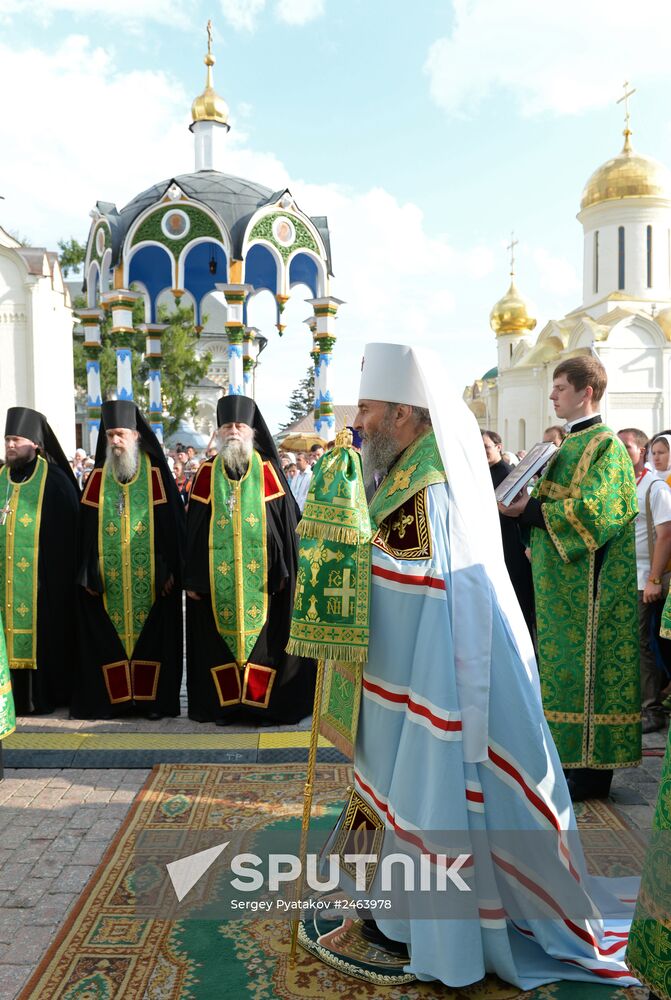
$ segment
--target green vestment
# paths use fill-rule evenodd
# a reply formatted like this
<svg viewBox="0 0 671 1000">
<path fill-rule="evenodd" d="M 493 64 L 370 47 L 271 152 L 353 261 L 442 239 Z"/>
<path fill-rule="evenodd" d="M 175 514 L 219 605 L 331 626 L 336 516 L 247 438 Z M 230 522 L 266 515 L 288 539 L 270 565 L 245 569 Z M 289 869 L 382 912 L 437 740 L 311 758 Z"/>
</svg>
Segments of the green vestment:
<svg viewBox="0 0 671 1000">
<path fill-rule="evenodd" d="M 671 1000 L 671 740 L 667 745 L 651 838 L 646 857 L 641 886 L 627 947 L 626 962 L 633 973 L 664 1000 Z"/>
<path fill-rule="evenodd" d="M 613 768 L 639 765 L 641 757 L 641 734 L 637 586 L 634 535 L 634 520 L 638 511 L 633 467 L 624 446 L 610 429 L 600 423 L 569 435 L 552 458 L 533 492 L 541 501 L 546 529 L 532 528 L 531 547 L 537 622 L 539 664 L 544 710 L 564 768 Z"/>
<path fill-rule="evenodd" d="M 14 732 L 16 725 L 16 720 L 10 675 L 6 651 L 2 618 L 0 613 L 0 740 Z"/>
</svg>

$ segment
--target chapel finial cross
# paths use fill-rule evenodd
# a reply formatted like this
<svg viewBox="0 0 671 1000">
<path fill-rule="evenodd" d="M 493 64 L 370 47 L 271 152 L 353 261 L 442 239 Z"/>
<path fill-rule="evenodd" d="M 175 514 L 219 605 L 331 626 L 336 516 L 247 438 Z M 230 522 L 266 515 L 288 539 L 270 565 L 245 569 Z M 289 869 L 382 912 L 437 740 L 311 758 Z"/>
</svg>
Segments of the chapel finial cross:
<svg viewBox="0 0 671 1000">
<path fill-rule="evenodd" d="M 629 82 L 625 81 L 623 85 L 624 93 L 622 97 L 617 100 L 617 104 L 624 102 L 625 108 L 625 129 L 624 134 L 626 138 L 631 134 L 630 127 L 630 115 L 628 99 L 636 92 L 636 88 L 629 89 Z"/>
<path fill-rule="evenodd" d="M 515 259 L 515 248 L 520 242 L 514 238 L 514 232 L 511 232 L 511 241 L 507 248 L 510 252 L 510 274 L 513 278 L 515 271 L 514 272 Z"/>
<path fill-rule="evenodd" d="M 212 22 L 210 18 L 207 23 L 208 47 L 208 55 L 211 55 L 212 51 L 212 43 L 213 33 Z"/>
</svg>

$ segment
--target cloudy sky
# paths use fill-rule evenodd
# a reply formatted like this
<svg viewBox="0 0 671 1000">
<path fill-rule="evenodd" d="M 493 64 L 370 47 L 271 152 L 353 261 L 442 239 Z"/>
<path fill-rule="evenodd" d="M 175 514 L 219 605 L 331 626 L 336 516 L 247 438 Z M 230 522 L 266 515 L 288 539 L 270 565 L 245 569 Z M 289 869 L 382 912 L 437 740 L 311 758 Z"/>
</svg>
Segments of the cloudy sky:
<svg viewBox="0 0 671 1000">
<path fill-rule="evenodd" d="M 518 286 L 534 304 L 539 327 L 581 303 L 581 229 L 575 218 L 582 188 L 591 171 L 621 149 L 622 107 L 615 104 L 626 78 L 639 90 L 631 102 L 634 147 L 671 165 L 671 63 L 668 58 L 671 8 L 666 0 L 639 0 L 633 13 L 629 0 L 568 0 L 554 5 L 525 0 L 303 0 L 103 0 L 0 0 L 0 103 L 2 130 L 0 225 L 51 249 L 59 238 L 87 238 L 90 210 L 98 199 L 122 205 L 154 182 L 193 169 L 193 141 L 188 129 L 191 101 L 204 84 L 205 23 L 214 21 L 215 85 L 231 108 L 232 127 L 216 167 L 277 188 L 288 185 L 306 212 L 330 217 L 335 277 L 331 291 L 342 300 L 332 372 L 335 402 L 355 402 L 362 345 L 376 339 L 430 343 L 444 356 L 459 390 L 496 362 L 495 339 L 487 324 L 491 306 L 507 287 L 509 233 L 518 237 Z M 271 326 L 257 396 L 272 424 L 285 419 L 284 402 L 309 363 L 308 305 L 296 300 L 286 309 L 289 325 L 281 342 Z"/>
</svg>

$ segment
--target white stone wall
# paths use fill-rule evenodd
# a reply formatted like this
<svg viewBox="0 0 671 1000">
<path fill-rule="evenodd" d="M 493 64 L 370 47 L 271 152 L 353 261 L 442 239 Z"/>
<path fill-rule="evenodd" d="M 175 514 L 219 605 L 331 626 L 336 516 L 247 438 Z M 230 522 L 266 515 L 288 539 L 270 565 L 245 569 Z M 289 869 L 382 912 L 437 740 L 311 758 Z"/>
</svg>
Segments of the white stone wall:
<svg viewBox="0 0 671 1000">
<path fill-rule="evenodd" d="M 22 259 L 11 249 L 0 246 L 0 418 L 4 432 L 4 415 L 10 406 L 25 405 L 43 412 L 57 435 L 66 454 L 73 454 L 75 447 L 75 410 L 71 311 L 58 266 L 54 265 L 54 278 L 46 267 L 43 275 L 30 275 Z"/>
</svg>

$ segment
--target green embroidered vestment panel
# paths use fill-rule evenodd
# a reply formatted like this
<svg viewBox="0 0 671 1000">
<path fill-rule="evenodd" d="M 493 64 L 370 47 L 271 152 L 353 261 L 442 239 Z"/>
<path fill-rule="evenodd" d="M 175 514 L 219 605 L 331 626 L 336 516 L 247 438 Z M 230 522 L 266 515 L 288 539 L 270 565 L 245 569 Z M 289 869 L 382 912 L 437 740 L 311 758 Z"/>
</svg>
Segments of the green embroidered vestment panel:
<svg viewBox="0 0 671 1000">
<path fill-rule="evenodd" d="M 133 650 L 155 600 L 154 527 L 151 469 L 149 456 L 141 451 L 136 475 L 127 483 L 121 483 L 116 479 L 110 462 L 105 464 L 99 502 L 99 560 L 105 607 L 128 657 L 132 656 Z"/>
<path fill-rule="evenodd" d="M 7 465 L 0 472 L 0 496 L 7 497 L 9 512 L 0 525 L 0 598 L 5 630 L 7 656 L 10 669 L 36 669 L 38 568 L 39 545 L 42 505 L 47 473 L 47 462 L 39 455 L 32 475 L 21 483 L 12 483 Z"/>
<path fill-rule="evenodd" d="M 611 430 L 600 423 L 568 436 L 533 490 L 540 499 L 547 531 L 534 526 L 531 535 L 532 564 L 536 605 L 539 663 L 544 710 L 564 767 L 606 768 L 632 766 L 640 763 L 641 751 L 637 585 L 633 522 L 638 511 L 633 467 L 624 447 Z"/>
</svg>

